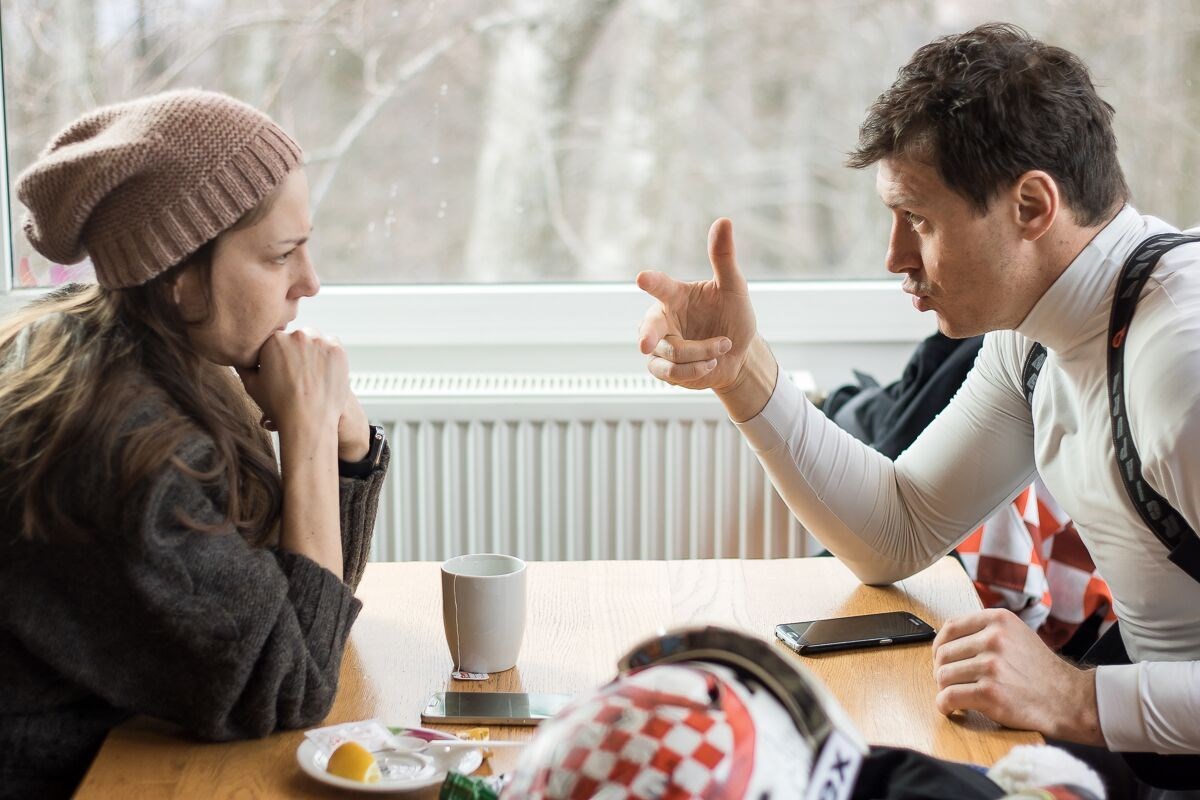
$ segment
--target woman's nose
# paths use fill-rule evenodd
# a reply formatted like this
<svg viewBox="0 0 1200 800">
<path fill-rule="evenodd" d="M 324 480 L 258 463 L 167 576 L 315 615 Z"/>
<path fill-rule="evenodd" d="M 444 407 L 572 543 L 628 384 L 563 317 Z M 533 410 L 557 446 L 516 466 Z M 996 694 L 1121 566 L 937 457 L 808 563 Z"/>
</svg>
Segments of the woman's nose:
<svg viewBox="0 0 1200 800">
<path fill-rule="evenodd" d="M 306 256 L 302 259 L 302 265 L 299 273 L 296 277 L 293 284 L 293 295 L 299 297 L 310 297 L 316 295 L 320 288 L 320 280 L 311 259 Z"/>
</svg>

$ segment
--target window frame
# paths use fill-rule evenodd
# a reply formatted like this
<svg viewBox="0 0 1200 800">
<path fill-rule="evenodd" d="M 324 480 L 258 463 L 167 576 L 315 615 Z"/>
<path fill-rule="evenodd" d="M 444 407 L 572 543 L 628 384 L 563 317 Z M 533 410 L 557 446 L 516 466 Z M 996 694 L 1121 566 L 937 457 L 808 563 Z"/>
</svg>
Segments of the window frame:
<svg viewBox="0 0 1200 800">
<path fill-rule="evenodd" d="M 11 187 L 9 169 L 8 129 L 7 122 L 6 91 L 2 37 L 0 37 L 0 190 L 0 235 L 4 239 L 0 244 L 3 248 L 3 262 L 0 277 L 0 312 L 5 311 L 12 302 L 10 297 L 13 293 L 13 280 L 15 269 L 13 219 L 11 207 Z"/>
</svg>

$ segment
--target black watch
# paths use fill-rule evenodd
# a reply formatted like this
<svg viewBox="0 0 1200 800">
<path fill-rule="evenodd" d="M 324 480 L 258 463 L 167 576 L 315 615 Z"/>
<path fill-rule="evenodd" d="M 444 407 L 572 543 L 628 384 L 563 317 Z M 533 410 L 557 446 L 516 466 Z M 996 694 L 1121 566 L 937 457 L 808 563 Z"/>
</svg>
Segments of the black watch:
<svg viewBox="0 0 1200 800">
<path fill-rule="evenodd" d="M 370 444 L 368 452 L 364 458 L 355 462 L 349 462 L 339 459 L 338 465 L 340 477 L 351 478 L 367 478 L 379 466 L 383 453 L 385 441 L 384 429 L 380 426 L 369 425 L 369 438 Z"/>
</svg>

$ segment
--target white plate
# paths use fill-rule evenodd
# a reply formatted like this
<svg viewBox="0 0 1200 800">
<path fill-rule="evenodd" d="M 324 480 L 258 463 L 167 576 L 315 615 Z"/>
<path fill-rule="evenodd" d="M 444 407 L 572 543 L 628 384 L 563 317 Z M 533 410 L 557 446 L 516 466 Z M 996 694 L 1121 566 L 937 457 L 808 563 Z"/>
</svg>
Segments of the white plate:
<svg viewBox="0 0 1200 800">
<path fill-rule="evenodd" d="M 403 793 L 438 785 L 443 781 L 450 770 L 471 775 L 483 762 L 481 749 L 468 749 L 449 752 L 435 745 L 424 752 L 416 755 L 387 750 L 374 753 L 383 775 L 379 783 L 369 784 L 335 776 L 327 772 L 328 755 L 320 752 L 314 742 L 306 738 L 297 749 L 297 760 L 302 770 L 313 778 L 328 785 L 355 791 L 373 793 Z M 452 734 L 425 728 L 391 728 L 392 732 L 401 737 L 414 737 L 435 743 L 440 740 L 458 740 Z"/>
</svg>

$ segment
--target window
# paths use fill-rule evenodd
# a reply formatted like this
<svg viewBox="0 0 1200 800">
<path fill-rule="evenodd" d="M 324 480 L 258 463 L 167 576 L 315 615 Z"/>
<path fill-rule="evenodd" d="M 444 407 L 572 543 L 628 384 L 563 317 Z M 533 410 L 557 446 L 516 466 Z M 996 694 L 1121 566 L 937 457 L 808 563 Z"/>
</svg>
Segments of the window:
<svg viewBox="0 0 1200 800">
<path fill-rule="evenodd" d="M 252 4 L 223 0 L 1 0 L 8 173 L 14 179 L 58 128 L 87 108 L 171 87 L 196 86 L 226 91 L 268 111 L 306 147 L 317 233 L 313 244 L 325 284 L 500 284 L 628 282 L 642 266 L 662 267 L 682 277 L 706 275 L 705 230 L 716 215 L 733 217 L 744 269 L 756 281 L 880 278 L 888 219 L 874 194 L 873 175 L 841 166 L 865 109 L 916 47 L 937 35 L 999 17 L 1083 55 L 1107 99 L 1115 106 L 1123 160 L 1140 209 L 1183 225 L 1200 221 L 1200 187 L 1187 177 L 1200 173 L 1198 88 L 1189 77 L 1200 71 L 1200 8 L 1173 2 L 994 0 L 710 0 L 419 0 L 276 0 Z M 14 199 L 11 286 L 44 286 L 86 276 L 85 267 L 46 264 L 25 243 Z"/>
</svg>

